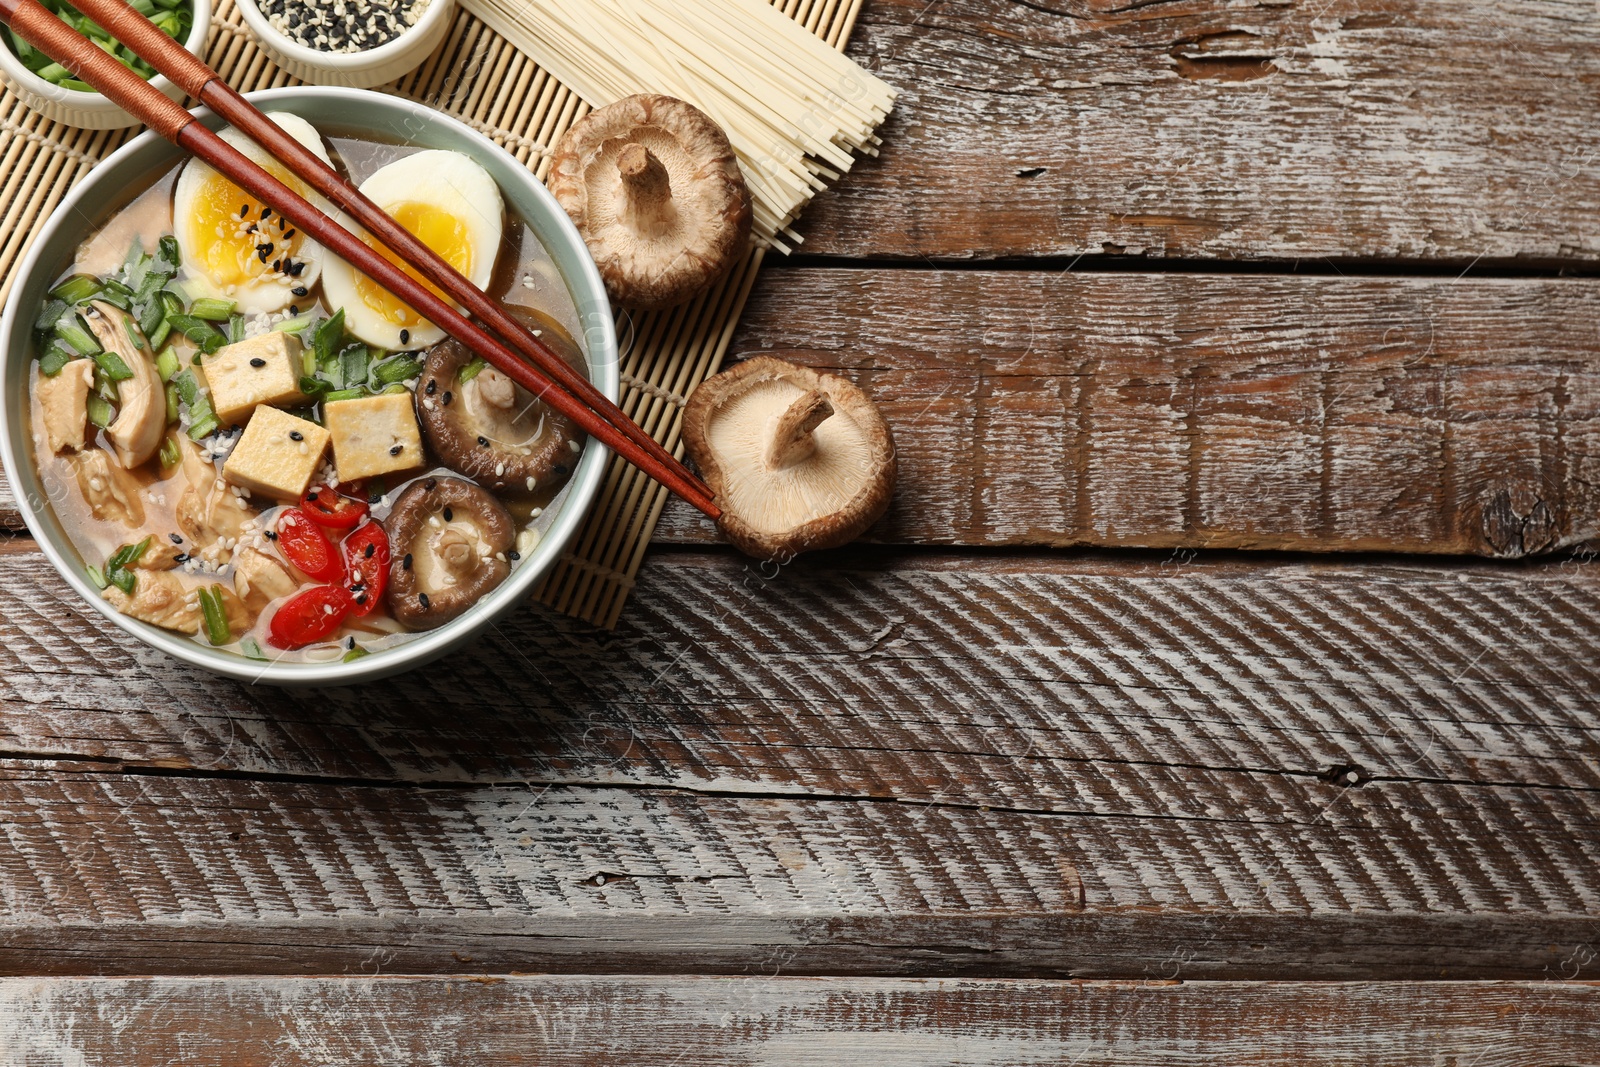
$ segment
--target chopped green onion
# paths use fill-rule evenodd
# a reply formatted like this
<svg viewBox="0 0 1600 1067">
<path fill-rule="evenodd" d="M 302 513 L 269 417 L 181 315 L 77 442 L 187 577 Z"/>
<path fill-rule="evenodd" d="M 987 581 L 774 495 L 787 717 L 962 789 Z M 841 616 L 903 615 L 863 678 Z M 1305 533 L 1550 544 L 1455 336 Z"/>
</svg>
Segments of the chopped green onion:
<svg viewBox="0 0 1600 1067">
<path fill-rule="evenodd" d="M 174 438 L 167 436 L 163 440 L 159 453 L 160 462 L 163 469 L 169 468 L 177 465 L 182 459 L 178 444 Z"/>
<path fill-rule="evenodd" d="M 110 404 L 97 394 L 91 394 L 87 397 L 86 404 L 88 417 L 91 423 L 97 427 L 104 428 L 110 425 L 113 420 L 113 412 Z"/>
<path fill-rule="evenodd" d="M 139 313 L 137 326 L 141 332 L 147 335 L 153 335 L 165 320 L 165 313 L 159 301 L 150 300 Z"/>
<path fill-rule="evenodd" d="M 35 321 L 35 329 L 41 331 L 50 331 L 68 310 L 69 306 L 67 302 L 54 298 L 52 298 L 45 303 Z"/>
<path fill-rule="evenodd" d="M 300 391 L 308 397 L 314 400 L 324 397 L 332 390 L 332 384 L 326 380 L 310 375 L 300 377 L 299 384 Z"/>
<path fill-rule="evenodd" d="M 231 639 L 231 633 L 222 599 L 222 590 L 220 584 L 201 588 L 199 595 L 203 616 L 205 632 L 210 643 L 214 646 L 227 644 Z"/>
<path fill-rule="evenodd" d="M 68 304 L 78 304 L 93 297 L 101 291 L 101 282 L 92 275 L 79 274 L 73 276 L 51 290 L 51 296 Z"/>
<path fill-rule="evenodd" d="M 101 351 L 92 357 L 107 379 L 113 382 L 124 381 L 134 377 L 134 373 L 117 353 L 109 351 Z"/>
<path fill-rule="evenodd" d="M 86 565 L 85 570 L 90 581 L 99 589 L 105 589 L 109 584 L 100 568 L 90 565 Z"/>
<path fill-rule="evenodd" d="M 184 301 L 177 293 L 164 289 L 157 294 L 167 317 L 184 313 Z"/>
<path fill-rule="evenodd" d="M 245 636 L 240 643 L 240 651 L 248 658 L 264 661 L 268 658 L 259 642 L 253 636 Z"/>
<path fill-rule="evenodd" d="M 165 393 L 167 412 L 167 422 L 171 424 L 179 421 L 179 397 L 177 388 L 173 383 L 168 383 L 165 388 Z"/>
<path fill-rule="evenodd" d="M 132 572 L 131 568 L 148 548 L 153 538 L 152 534 L 136 544 L 125 545 L 119 548 L 107 561 L 104 574 L 108 582 L 115 585 L 126 594 L 132 596 L 136 577 Z"/>
<path fill-rule="evenodd" d="M 346 387 L 354 387 L 364 385 L 368 377 L 370 362 L 368 350 L 365 345 L 355 345 L 346 349 L 340 354 L 339 365 L 339 374 L 342 384 Z"/>
<path fill-rule="evenodd" d="M 236 313 L 229 318 L 227 331 L 229 343 L 237 343 L 245 340 L 245 316 Z"/>
<path fill-rule="evenodd" d="M 202 298 L 197 300 L 192 304 L 189 314 L 195 318 L 211 321 L 226 321 L 234 313 L 236 306 L 236 301 L 227 299 L 209 298 Z"/>
<path fill-rule="evenodd" d="M 343 338 L 344 329 L 345 309 L 341 308 L 331 316 L 318 324 L 313 334 L 313 340 L 318 366 L 324 365 L 333 359 Z"/>
<path fill-rule="evenodd" d="M 181 257 L 178 243 L 175 235 L 167 234 L 160 238 L 158 244 L 158 260 L 162 265 L 162 269 L 174 272 L 181 266 Z"/>
<path fill-rule="evenodd" d="M 349 650 L 343 655 L 342 662 L 351 662 L 371 654 L 366 648 L 358 646 Z"/>
<path fill-rule="evenodd" d="M 170 382 L 181 366 L 176 353 L 170 346 L 161 351 L 156 360 L 156 368 L 160 377 L 163 382 Z"/>
<path fill-rule="evenodd" d="M 179 395 L 185 404 L 194 404 L 199 393 L 198 381 L 192 371 L 185 370 L 174 375 L 172 382 L 177 388 Z"/>
<path fill-rule="evenodd" d="M 142 239 L 136 236 L 122 266 L 122 272 L 125 283 L 136 290 L 143 285 L 151 258 L 144 251 Z"/>
<path fill-rule="evenodd" d="M 144 340 L 133 321 L 129 319 L 123 319 L 124 323 L 125 331 L 133 347 L 137 350 L 143 348 L 145 344 Z"/>
<path fill-rule="evenodd" d="M 323 425 L 322 421 L 315 407 L 302 407 L 285 409 L 286 413 L 317 425 Z"/>
<path fill-rule="evenodd" d="M 380 386 L 407 381 L 419 375 L 424 367 L 422 361 L 409 356 L 399 355 L 388 359 L 372 367 L 372 377 Z"/>
<path fill-rule="evenodd" d="M 312 319 L 310 315 L 304 315 L 286 320 L 278 324 L 278 329 L 283 332 L 296 335 L 302 331 L 311 323 Z"/>
<path fill-rule="evenodd" d="M 100 351 L 100 346 L 89 331 L 84 328 L 78 316 L 73 313 L 62 316 L 55 326 L 55 334 L 81 354 L 90 355 Z"/>
<path fill-rule="evenodd" d="M 364 388 L 352 388 L 333 391 L 326 394 L 323 398 L 323 403 L 329 403 L 363 398 L 368 394 Z"/>
<path fill-rule="evenodd" d="M 465 365 L 461 369 L 458 375 L 458 383 L 464 384 L 472 380 L 487 366 L 487 362 L 480 357 L 475 356 Z"/>
<path fill-rule="evenodd" d="M 407 393 L 411 391 L 404 382 L 396 382 L 385 386 L 381 391 L 381 395 L 396 395 L 402 393 Z"/>
<path fill-rule="evenodd" d="M 174 329 L 181 333 L 209 354 L 215 351 L 223 341 L 223 337 L 209 321 L 185 314 L 168 314 L 168 320 Z M 215 346 L 207 347 L 211 342 L 216 342 Z"/>
<path fill-rule="evenodd" d="M 39 359 L 41 373 L 48 377 L 55 377 L 66 365 L 79 357 L 57 341 L 52 340 L 46 347 Z"/>
<path fill-rule="evenodd" d="M 164 316 L 152 331 L 148 331 L 148 338 L 152 348 L 159 348 L 168 338 L 172 329 L 171 322 Z"/>
</svg>

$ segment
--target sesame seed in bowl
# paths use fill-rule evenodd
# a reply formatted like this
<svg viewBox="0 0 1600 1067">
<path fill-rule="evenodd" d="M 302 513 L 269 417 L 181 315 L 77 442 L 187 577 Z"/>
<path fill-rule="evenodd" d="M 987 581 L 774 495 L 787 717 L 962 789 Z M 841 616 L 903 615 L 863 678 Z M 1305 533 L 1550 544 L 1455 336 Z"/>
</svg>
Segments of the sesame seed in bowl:
<svg viewBox="0 0 1600 1067">
<path fill-rule="evenodd" d="M 419 66 L 443 40 L 452 20 L 457 0 L 238 0 L 239 12 L 253 35 L 280 66 L 299 78 L 312 83 L 367 88 L 397 79 Z"/>
</svg>

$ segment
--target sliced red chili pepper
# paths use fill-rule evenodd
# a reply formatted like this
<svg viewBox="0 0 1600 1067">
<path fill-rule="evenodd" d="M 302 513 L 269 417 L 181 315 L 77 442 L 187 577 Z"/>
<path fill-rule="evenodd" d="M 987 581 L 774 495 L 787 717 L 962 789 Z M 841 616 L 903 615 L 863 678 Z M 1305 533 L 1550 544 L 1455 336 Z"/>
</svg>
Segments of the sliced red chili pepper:
<svg viewBox="0 0 1600 1067">
<path fill-rule="evenodd" d="M 333 582 L 342 579 L 343 565 L 341 557 L 323 530 L 302 509 L 290 507 L 281 512 L 277 520 L 278 543 L 284 554 L 293 565 L 316 581 Z"/>
<path fill-rule="evenodd" d="M 389 540 L 382 525 L 375 521 L 370 521 L 351 532 L 345 539 L 342 546 L 348 583 L 355 602 L 354 615 L 364 616 L 372 612 L 381 602 L 386 588 L 391 556 Z"/>
<path fill-rule="evenodd" d="M 274 647 L 287 650 L 299 648 L 331 637 L 356 607 L 354 600 L 347 588 L 342 585 L 322 585 L 304 589 L 281 604 L 270 621 L 268 639 Z"/>
<path fill-rule="evenodd" d="M 349 529 L 358 525 L 369 513 L 369 504 L 364 500 L 347 496 L 328 486 L 318 486 L 309 490 L 301 502 L 301 508 L 312 520 L 320 525 L 337 529 Z"/>
</svg>

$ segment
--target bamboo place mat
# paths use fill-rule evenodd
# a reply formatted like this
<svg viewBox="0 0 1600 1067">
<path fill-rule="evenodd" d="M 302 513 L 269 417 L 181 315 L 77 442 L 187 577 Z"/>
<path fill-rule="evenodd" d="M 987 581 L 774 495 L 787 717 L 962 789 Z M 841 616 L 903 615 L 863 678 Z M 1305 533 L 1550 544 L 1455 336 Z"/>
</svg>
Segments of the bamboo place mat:
<svg viewBox="0 0 1600 1067">
<path fill-rule="evenodd" d="M 446 40 L 420 68 L 383 89 L 422 102 L 479 130 L 545 179 L 548 148 L 590 108 L 477 18 L 458 10 Z M 618 315 L 623 409 L 675 455 L 682 456 L 680 432 L 683 403 L 697 385 L 718 370 L 762 260 L 763 251 L 753 248 L 719 286 L 688 305 L 661 312 Z M 615 626 L 669 493 L 628 463 L 613 457 L 599 498 L 572 546 L 535 595 L 559 611 L 607 628 Z M 7 90 L 0 97 L 0 210 L 0 302 L 9 290 L 12 273 L 39 229 L 73 184 L 138 130 L 86 132 L 42 119 Z M 258 48 L 231 0 L 219 0 L 210 36 L 206 61 L 240 91 L 298 84 Z M 771 0 L 775 6 L 839 49 L 847 42 L 862 0 Z"/>
</svg>

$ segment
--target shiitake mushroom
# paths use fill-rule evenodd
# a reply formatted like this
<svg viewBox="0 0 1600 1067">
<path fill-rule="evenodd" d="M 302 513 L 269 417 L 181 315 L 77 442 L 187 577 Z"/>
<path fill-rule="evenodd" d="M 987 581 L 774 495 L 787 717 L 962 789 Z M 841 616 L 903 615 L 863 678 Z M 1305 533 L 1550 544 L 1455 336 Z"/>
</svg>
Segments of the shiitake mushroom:
<svg viewBox="0 0 1600 1067">
<path fill-rule="evenodd" d="M 490 365 L 483 367 L 467 381 L 461 381 L 462 372 L 474 358 L 470 350 L 452 338 L 430 348 L 415 395 L 416 412 L 430 447 L 445 465 L 494 491 L 536 492 L 560 481 L 569 472 L 575 452 L 571 444 L 582 440 L 578 426 Z M 543 339 L 569 360 L 577 355 L 575 346 L 548 320 L 509 306 L 507 310 L 531 329 L 541 330 Z"/>
<path fill-rule="evenodd" d="M 390 610 L 397 621 L 414 630 L 430 630 L 451 621 L 504 581 L 510 572 L 516 529 L 512 516 L 498 499 L 477 485 L 452 477 L 429 477 L 412 483 L 400 494 L 384 523 L 393 554 L 386 594 Z"/>
</svg>

